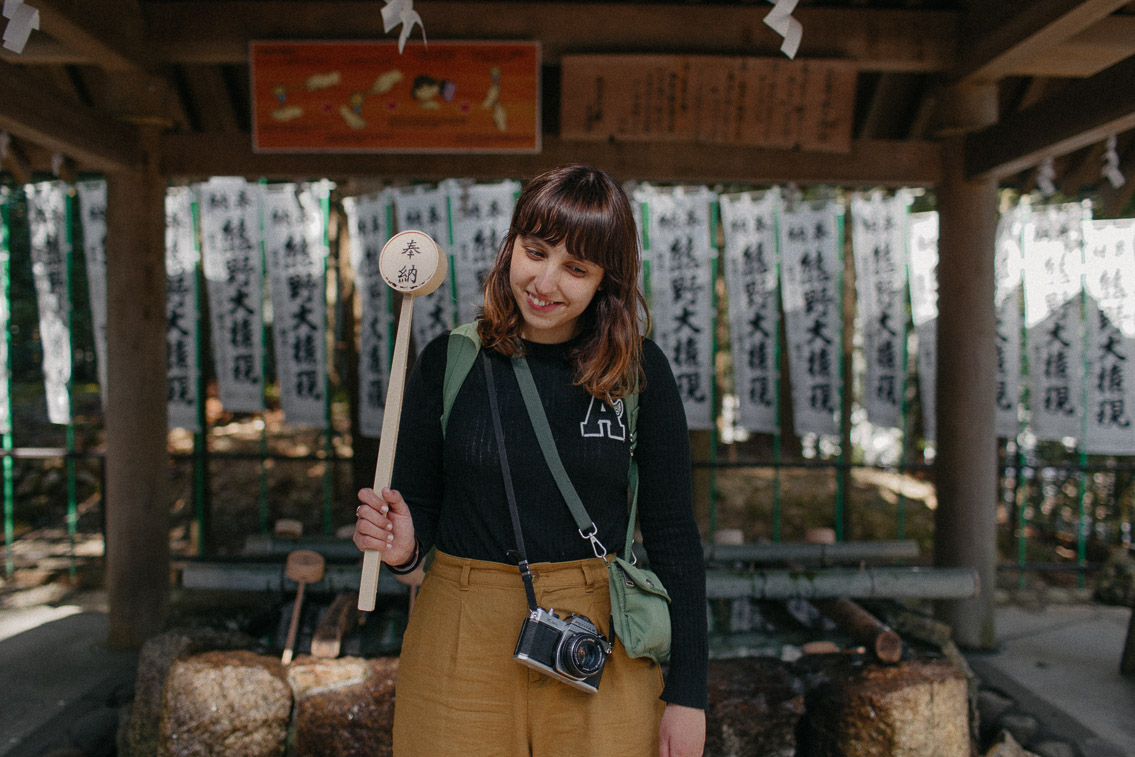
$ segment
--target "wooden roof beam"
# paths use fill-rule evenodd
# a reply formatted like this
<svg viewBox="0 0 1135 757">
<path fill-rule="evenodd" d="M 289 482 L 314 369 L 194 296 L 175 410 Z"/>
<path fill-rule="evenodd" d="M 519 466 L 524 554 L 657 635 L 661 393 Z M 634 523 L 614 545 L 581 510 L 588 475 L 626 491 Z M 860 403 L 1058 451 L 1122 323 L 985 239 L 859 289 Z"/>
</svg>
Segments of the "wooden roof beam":
<svg viewBox="0 0 1135 757">
<path fill-rule="evenodd" d="M 1135 56 L 1089 78 L 1076 81 L 1036 104 L 1003 117 L 1000 123 L 966 136 L 965 146 L 966 175 L 972 179 L 1001 178 L 1037 164 L 1047 157 L 1061 155 L 1106 139 L 1109 135 L 1135 128 L 1135 100 L 1122 94 L 1135 92 Z"/>
<path fill-rule="evenodd" d="M 1052 55 L 1052 50 L 1128 4 L 1131 0 L 1038 0 L 1030 3 L 1013 5 L 1011 12 L 1005 11 L 1002 18 L 992 21 L 990 28 L 984 28 L 983 18 L 976 15 L 963 19 L 963 31 L 959 37 L 958 66 L 951 72 L 951 78 L 958 82 L 975 84 L 996 81 L 1005 76 L 1027 71 L 1030 62 Z"/>
<path fill-rule="evenodd" d="M 562 163 L 581 162 L 602 165 L 620 178 L 682 183 L 714 182 L 764 184 L 791 182 L 801 183 L 884 186 L 933 185 L 940 181 L 940 148 L 937 142 L 855 140 L 849 155 L 675 142 L 664 149 L 653 143 L 566 141 L 545 133 L 540 154 L 470 154 L 461 156 L 462 176 L 478 179 L 525 178 Z M 455 157 L 450 154 L 370 153 L 253 153 L 249 134 L 240 139 L 231 135 L 166 133 L 162 137 L 162 171 L 165 176 L 194 179 L 220 175 L 290 179 L 376 177 L 391 179 L 437 180 L 453 176 Z"/>
<path fill-rule="evenodd" d="M 420 13 L 429 40 L 540 40 L 544 63 L 556 63 L 564 53 L 688 53 L 782 57 L 779 48 L 783 40 L 762 22 L 770 9 L 766 4 L 725 6 L 681 3 L 652 5 L 629 2 L 531 2 L 439 0 L 416 0 L 414 9 Z M 317 3 L 282 0 L 227 0 L 208 3 L 209 13 L 202 12 L 201 3 L 185 0 L 143 3 L 142 11 L 156 47 L 169 63 L 246 64 L 250 39 L 396 39 L 396 33 L 384 34 L 379 8 L 373 1 L 331 0 Z M 947 71 L 954 63 L 956 13 L 947 11 L 799 8 L 793 13 L 806 29 L 798 57 L 838 57 L 856 60 L 861 70 L 924 72 Z M 408 44 L 422 44 L 417 29 Z"/>
<path fill-rule="evenodd" d="M 137 167 L 142 161 L 136 130 L 133 126 L 114 119 L 52 91 L 19 67 L 0 61 L 0 129 L 52 151 L 71 157 L 84 167 L 96 170 L 121 170 Z"/>
<path fill-rule="evenodd" d="M 146 42 L 145 26 L 137 0 L 100 0 L 94 3 L 87 0 L 35 0 L 34 7 L 40 12 L 40 29 L 89 62 L 110 71 L 146 71 L 156 62 L 153 53 Z"/>
</svg>

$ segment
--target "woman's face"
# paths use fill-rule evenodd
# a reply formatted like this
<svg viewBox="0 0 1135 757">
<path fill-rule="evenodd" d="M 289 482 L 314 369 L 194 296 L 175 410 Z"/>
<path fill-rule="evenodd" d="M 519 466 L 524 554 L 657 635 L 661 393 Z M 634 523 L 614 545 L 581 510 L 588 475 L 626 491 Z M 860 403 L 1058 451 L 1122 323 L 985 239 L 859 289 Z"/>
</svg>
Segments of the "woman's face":
<svg viewBox="0 0 1135 757">
<path fill-rule="evenodd" d="M 554 246 L 536 237 L 518 236 L 513 245 L 510 268 L 510 286 L 523 320 L 521 336 L 527 340 L 539 343 L 557 343 L 566 341 L 578 333 L 579 318 L 589 305 L 604 279 L 604 269 L 593 263 L 582 260 L 570 254 L 562 242 Z"/>
</svg>

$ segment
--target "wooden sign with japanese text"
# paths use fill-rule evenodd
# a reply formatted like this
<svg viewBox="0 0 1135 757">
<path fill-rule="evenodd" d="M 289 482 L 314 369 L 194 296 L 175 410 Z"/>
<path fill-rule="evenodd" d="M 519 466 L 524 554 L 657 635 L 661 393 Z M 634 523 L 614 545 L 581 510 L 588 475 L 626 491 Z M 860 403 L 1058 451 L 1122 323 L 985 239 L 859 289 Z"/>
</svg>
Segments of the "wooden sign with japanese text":
<svg viewBox="0 0 1135 757">
<path fill-rule="evenodd" d="M 534 153 L 540 151 L 540 45 L 535 42 L 436 42 L 407 46 L 400 55 L 396 42 L 342 41 L 254 41 L 250 46 L 254 150 L 260 152 L 433 152 Z"/>
<path fill-rule="evenodd" d="M 788 60 L 769 58 L 664 55 L 571 55 L 563 57 L 561 137 L 570 140 L 687 141 L 841 153 L 850 153 L 856 76 L 855 63 L 843 60 Z"/>
</svg>

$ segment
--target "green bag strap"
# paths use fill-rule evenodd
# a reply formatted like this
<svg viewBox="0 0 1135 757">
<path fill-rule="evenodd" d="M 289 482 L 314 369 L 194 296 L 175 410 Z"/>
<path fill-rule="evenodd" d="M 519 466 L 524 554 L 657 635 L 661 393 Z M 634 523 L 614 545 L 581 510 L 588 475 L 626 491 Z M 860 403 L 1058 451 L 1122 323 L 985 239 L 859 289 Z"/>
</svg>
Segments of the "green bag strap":
<svg viewBox="0 0 1135 757">
<path fill-rule="evenodd" d="M 570 480 L 560 458 L 529 367 L 522 355 L 512 360 L 512 365 L 541 450 L 582 537 L 590 541 L 597 556 L 604 557 L 607 551 L 597 537 L 597 528 L 590 517 Z M 628 527 L 623 555 L 625 559 L 634 559 L 630 552 L 633 541 L 634 520 L 637 512 L 638 474 L 634 451 L 636 446 L 637 394 L 632 394 L 633 400 L 629 404 L 624 397 L 624 411 L 627 417 L 631 436 L 631 458 L 628 481 L 631 492 L 631 501 Z"/>
<path fill-rule="evenodd" d="M 446 433 L 448 418 L 457 395 L 467 376 L 476 361 L 481 345 L 476 321 L 456 327 L 450 333 L 447 346 L 447 359 L 443 382 L 443 411 L 441 417 L 443 439 Z"/>
</svg>

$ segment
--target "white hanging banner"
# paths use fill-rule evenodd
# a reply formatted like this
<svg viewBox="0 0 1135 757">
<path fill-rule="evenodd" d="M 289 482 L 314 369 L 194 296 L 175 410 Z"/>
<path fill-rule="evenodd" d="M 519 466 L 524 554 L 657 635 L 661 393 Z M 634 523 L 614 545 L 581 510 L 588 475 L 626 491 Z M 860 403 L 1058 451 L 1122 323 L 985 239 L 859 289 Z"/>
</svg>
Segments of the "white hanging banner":
<svg viewBox="0 0 1135 757">
<path fill-rule="evenodd" d="M 843 210 L 837 203 L 829 202 L 821 205 L 801 204 L 782 210 L 779 227 L 782 299 L 784 307 L 789 369 L 796 434 L 838 434 L 841 406 L 841 387 L 842 321 L 840 284 L 841 276 L 839 218 Z"/>
<path fill-rule="evenodd" d="M 1022 253 L 1022 239 L 1025 211 L 1019 207 L 999 217 L 995 246 L 995 263 L 996 367 L 997 375 L 995 426 L 997 437 L 1016 438 L 1020 430 L 1019 408 L 1021 379 L 1023 258 Z"/>
<path fill-rule="evenodd" d="M 67 185 L 60 180 L 26 185 L 32 268 L 38 306 L 40 338 L 43 352 L 43 368 L 49 422 L 68 425 L 71 421 L 69 386 L 72 369 L 71 357 L 69 263 L 71 248 L 68 232 Z"/>
<path fill-rule="evenodd" d="M 167 424 L 170 429 L 183 428 L 195 433 L 202 432 L 199 389 L 200 366 L 199 331 L 200 317 L 197 269 L 200 258 L 196 243 L 196 230 L 192 213 L 193 193 L 186 187 L 167 188 L 165 200 L 165 243 L 167 344 Z"/>
<path fill-rule="evenodd" d="M 729 309 L 734 385 L 739 402 L 738 425 L 754 433 L 778 433 L 777 400 L 779 377 L 777 350 L 779 327 L 779 253 L 776 235 L 776 214 L 780 204 L 779 194 L 775 189 L 759 195 L 748 193 L 719 196 L 724 240 L 723 254 Z"/>
<path fill-rule="evenodd" d="M 713 261 L 716 256 L 710 237 L 710 215 L 716 194 L 705 188 L 677 188 L 663 191 L 645 184 L 635 192 L 635 199 L 646 204 L 647 229 L 651 266 L 649 278 L 654 339 L 669 359 L 682 399 L 688 426 L 692 430 L 714 428 L 713 389 L 715 376 L 713 354 L 714 318 Z"/>
<path fill-rule="evenodd" d="M 345 199 L 344 204 L 349 219 L 351 263 L 355 273 L 355 287 L 361 302 L 359 371 L 359 415 L 360 431 L 365 437 L 376 438 L 380 437 L 393 344 L 390 288 L 381 275 L 379 264 L 381 250 L 390 237 L 391 202 L 388 193 Z"/>
<path fill-rule="evenodd" d="M 212 342 L 220 400 L 225 409 L 236 412 L 257 412 L 263 409 L 262 368 L 263 341 L 262 324 L 263 271 L 261 249 L 261 231 L 257 188 L 241 178 L 217 177 L 197 186 L 199 200 L 202 254 L 209 305 Z"/>
<path fill-rule="evenodd" d="M 938 283 L 937 276 L 938 254 L 938 213 L 934 211 L 911 213 L 908 218 L 909 239 L 908 250 L 912 323 L 914 327 L 917 341 L 917 362 L 919 381 L 919 392 L 923 416 L 924 438 L 928 443 L 936 440 L 936 399 L 937 353 L 936 328 L 938 313 Z"/>
<path fill-rule="evenodd" d="M 107 204 L 107 186 L 105 180 L 81 181 L 76 186 L 79 198 L 80 220 L 83 233 L 83 245 L 92 321 L 92 332 L 96 356 L 97 373 L 102 403 L 105 408 L 107 387 L 106 339 L 107 315 L 107 286 L 106 249 L 105 245 L 107 230 L 106 212 Z"/>
<path fill-rule="evenodd" d="M 398 231 L 415 230 L 423 231 L 431 237 L 448 256 L 451 252 L 447 193 L 440 188 L 430 188 L 420 185 L 409 189 L 399 190 L 394 196 L 394 201 Z M 452 279 L 455 266 L 450 263 L 449 268 L 450 272 L 446 282 L 432 292 L 416 300 L 412 328 L 415 342 L 420 350 L 435 337 L 456 325 L 456 306 L 453 295 Z"/>
<path fill-rule="evenodd" d="M 879 191 L 867 197 L 856 195 L 851 199 L 852 239 L 859 317 L 865 363 L 862 402 L 871 423 L 879 427 L 902 428 L 906 370 L 905 358 L 906 328 L 906 218 L 909 199 L 903 192 L 887 198 Z"/>
<path fill-rule="evenodd" d="M 327 182 L 313 184 L 262 185 L 261 190 L 266 265 L 268 270 L 273 316 L 274 352 L 281 407 L 288 424 L 323 427 L 327 425 L 326 264 L 329 255 L 323 206 L 331 189 Z"/>
<path fill-rule="evenodd" d="M 1131 287 L 1135 284 L 1135 220 L 1084 221 L 1085 305 L 1086 395 L 1083 451 L 1092 454 L 1135 454 L 1135 434 L 1132 427 L 1132 415 L 1135 410 L 1135 301 Z"/>
<path fill-rule="evenodd" d="M 1026 326 L 1028 335 L 1031 428 L 1038 439 L 1059 441 L 1065 438 L 1079 438 L 1082 432 L 1081 405 L 1083 396 L 1082 321 L 1082 225 L 1086 211 L 1079 203 L 1033 208 L 1025 225 L 1023 248 Z"/>
<path fill-rule="evenodd" d="M 464 184 L 451 180 L 442 183 L 442 187 L 448 196 L 452 229 L 452 254 L 454 259 L 458 322 L 465 323 L 472 321 L 483 302 L 483 285 L 510 226 L 512 214 L 520 184 L 511 180 L 493 184 Z"/>
<path fill-rule="evenodd" d="M 12 432 L 10 393 L 11 384 L 9 331 L 10 325 L 10 259 L 9 234 L 7 207 L 9 200 L 9 190 L 5 187 L 0 187 L 0 264 L 5 272 L 4 286 L 9 291 L 0 291 L 0 434 L 8 434 Z"/>
</svg>

